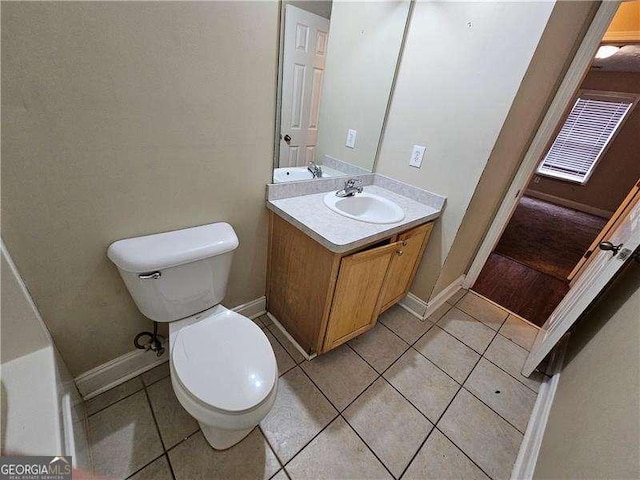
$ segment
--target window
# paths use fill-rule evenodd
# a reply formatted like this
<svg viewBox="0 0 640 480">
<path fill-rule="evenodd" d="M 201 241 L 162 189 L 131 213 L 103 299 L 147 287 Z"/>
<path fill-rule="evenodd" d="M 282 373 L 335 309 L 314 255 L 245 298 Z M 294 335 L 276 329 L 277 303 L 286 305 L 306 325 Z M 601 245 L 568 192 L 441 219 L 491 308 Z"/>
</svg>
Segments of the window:
<svg viewBox="0 0 640 480">
<path fill-rule="evenodd" d="M 580 94 L 564 124 L 538 169 L 538 174 L 583 184 L 587 182 L 596 165 L 637 100 L 637 96 L 608 92 L 586 92 Z"/>
</svg>

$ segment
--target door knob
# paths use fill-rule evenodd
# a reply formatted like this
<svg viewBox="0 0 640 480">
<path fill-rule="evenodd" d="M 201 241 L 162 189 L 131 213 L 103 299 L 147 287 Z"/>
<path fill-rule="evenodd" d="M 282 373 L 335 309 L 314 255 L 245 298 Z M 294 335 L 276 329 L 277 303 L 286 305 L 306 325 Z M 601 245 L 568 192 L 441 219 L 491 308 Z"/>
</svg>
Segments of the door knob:
<svg viewBox="0 0 640 480">
<path fill-rule="evenodd" d="M 599 248 L 604 251 L 611 251 L 613 254 L 613 256 L 616 256 L 619 250 L 622 248 L 623 244 L 615 245 L 608 241 L 603 241 L 599 243 Z"/>
<path fill-rule="evenodd" d="M 289 145 L 292 139 L 290 136 L 291 135 L 286 134 L 283 139 L 284 139 L 285 142 Z"/>
</svg>

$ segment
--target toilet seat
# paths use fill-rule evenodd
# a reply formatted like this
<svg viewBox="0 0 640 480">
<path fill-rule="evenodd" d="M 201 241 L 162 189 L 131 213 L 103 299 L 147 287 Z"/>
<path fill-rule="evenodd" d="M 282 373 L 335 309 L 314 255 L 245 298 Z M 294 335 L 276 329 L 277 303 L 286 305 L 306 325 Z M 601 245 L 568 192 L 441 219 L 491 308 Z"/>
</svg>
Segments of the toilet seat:
<svg viewBox="0 0 640 480">
<path fill-rule="evenodd" d="M 259 327 L 249 319 L 235 312 L 223 308 L 223 312 L 215 311 L 179 329 L 171 340 L 171 360 L 175 378 L 192 397 L 211 408 L 231 414 L 241 414 L 257 408 L 267 400 L 277 381 L 277 366 L 274 354 L 268 339 Z"/>
</svg>

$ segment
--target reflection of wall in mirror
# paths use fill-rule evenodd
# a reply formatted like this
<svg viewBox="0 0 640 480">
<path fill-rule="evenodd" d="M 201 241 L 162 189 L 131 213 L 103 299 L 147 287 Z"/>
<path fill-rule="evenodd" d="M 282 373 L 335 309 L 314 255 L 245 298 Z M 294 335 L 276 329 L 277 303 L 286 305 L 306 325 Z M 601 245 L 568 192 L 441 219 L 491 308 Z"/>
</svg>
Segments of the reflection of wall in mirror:
<svg viewBox="0 0 640 480">
<path fill-rule="evenodd" d="M 284 0 L 283 3 L 283 8 L 287 5 L 292 5 L 314 14 L 330 19 L 331 18 L 332 4 L 332 0 Z"/>
<path fill-rule="evenodd" d="M 403 36 L 409 8 L 409 2 L 333 2 L 327 60 L 325 71 L 323 95 L 320 112 L 318 145 L 316 158 L 320 161 L 327 155 L 372 171 Z M 357 138 L 353 149 L 345 146 L 348 129 L 357 130 Z"/>
</svg>

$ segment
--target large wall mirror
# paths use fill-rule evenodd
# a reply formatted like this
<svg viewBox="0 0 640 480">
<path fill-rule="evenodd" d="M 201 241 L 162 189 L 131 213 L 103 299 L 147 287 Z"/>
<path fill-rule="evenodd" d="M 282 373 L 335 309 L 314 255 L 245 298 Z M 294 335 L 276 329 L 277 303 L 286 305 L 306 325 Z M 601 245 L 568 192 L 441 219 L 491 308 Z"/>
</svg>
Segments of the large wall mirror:
<svg viewBox="0 0 640 480">
<path fill-rule="evenodd" d="M 351 1 L 284 1 L 283 8 L 280 57 L 279 108 L 277 123 L 277 145 L 274 163 L 274 182 L 298 181 L 369 172 L 373 170 L 401 48 L 410 6 L 410 1 L 355 2 Z"/>
</svg>

